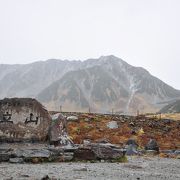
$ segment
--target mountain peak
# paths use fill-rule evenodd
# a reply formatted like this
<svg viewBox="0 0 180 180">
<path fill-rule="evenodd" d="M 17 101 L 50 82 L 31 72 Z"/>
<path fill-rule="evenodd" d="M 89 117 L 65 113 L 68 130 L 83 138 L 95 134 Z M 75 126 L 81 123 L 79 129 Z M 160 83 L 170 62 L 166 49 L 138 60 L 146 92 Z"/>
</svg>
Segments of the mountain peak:
<svg viewBox="0 0 180 180">
<path fill-rule="evenodd" d="M 89 59 L 85 61 L 73 61 L 53 59 L 42 61 L 32 64 L 28 64 L 20 66 L 14 66 L 0 67 L 0 98 L 9 97 L 36 97 L 50 109 L 57 110 L 61 104 L 66 111 L 87 111 L 89 107 L 93 109 L 94 112 L 108 112 L 113 109 L 118 112 L 136 112 L 138 109 L 142 112 L 156 111 L 163 107 L 163 103 L 180 96 L 180 91 L 174 89 L 150 74 L 144 68 L 136 67 L 130 65 L 121 59 L 113 55 L 109 55 L 105 56 L 102 56 L 96 59 Z"/>
</svg>

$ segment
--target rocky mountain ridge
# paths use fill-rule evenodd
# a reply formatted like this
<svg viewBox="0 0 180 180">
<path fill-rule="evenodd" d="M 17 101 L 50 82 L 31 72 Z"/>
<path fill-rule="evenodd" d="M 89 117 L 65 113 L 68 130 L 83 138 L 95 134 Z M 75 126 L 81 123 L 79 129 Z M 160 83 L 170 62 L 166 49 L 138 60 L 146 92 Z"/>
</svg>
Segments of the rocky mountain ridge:
<svg viewBox="0 0 180 180">
<path fill-rule="evenodd" d="M 146 70 L 140 67 L 135 67 L 130 65 L 121 59 L 112 55 L 108 56 L 102 56 L 97 59 L 89 59 L 85 61 L 69 61 L 67 60 L 63 61 L 54 59 L 45 61 L 40 61 L 35 63 L 23 65 L 0 65 L 0 98 L 9 97 L 37 97 L 49 110 L 59 110 L 61 105 L 63 111 L 86 111 L 107 113 L 112 111 L 116 112 L 129 113 L 129 112 L 134 113 L 138 110 L 142 112 L 154 112 L 162 108 L 168 101 L 180 97 L 180 91 L 171 87 L 152 75 Z"/>
</svg>

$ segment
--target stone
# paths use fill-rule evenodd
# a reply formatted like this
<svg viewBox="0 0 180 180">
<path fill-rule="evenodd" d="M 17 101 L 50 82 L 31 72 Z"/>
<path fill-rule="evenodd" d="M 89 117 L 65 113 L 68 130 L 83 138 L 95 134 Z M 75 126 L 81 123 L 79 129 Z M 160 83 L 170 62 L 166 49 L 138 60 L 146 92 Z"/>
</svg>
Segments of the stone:
<svg viewBox="0 0 180 180">
<path fill-rule="evenodd" d="M 107 127 L 110 129 L 117 129 L 119 127 L 116 121 L 110 121 L 109 123 L 108 121 Z"/>
<path fill-rule="evenodd" d="M 161 153 L 166 154 L 174 154 L 175 151 L 173 150 L 161 150 Z"/>
<path fill-rule="evenodd" d="M 108 146 L 96 146 L 92 147 L 92 149 L 93 151 L 97 157 L 97 159 L 102 159 L 107 160 L 120 158 L 120 157 L 124 156 L 124 151 L 125 150 L 112 148 Z"/>
<path fill-rule="evenodd" d="M 130 156 L 134 155 L 138 155 L 139 153 L 137 150 L 137 146 L 132 144 L 128 144 L 130 145 L 127 145 L 126 150 L 126 155 Z"/>
<path fill-rule="evenodd" d="M 16 157 L 31 158 L 36 158 L 34 157 L 41 158 L 49 158 L 51 155 L 50 151 L 46 149 L 23 149 L 25 150 L 21 149 L 19 150 L 17 150 L 12 154 Z"/>
<path fill-rule="evenodd" d="M 0 153 L 0 162 L 5 162 L 9 161 L 10 155 L 7 153 Z"/>
<path fill-rule="evenodd" d="M 87 145 L 91 143 L 91 140 L 85 139 L 83 141 L 84 146 L 85 145 Z"/>
<path fill-rule="evenodd" d="M 180 155 L 180 150 L 177 150 L 173 153 L 176 155 Z"/>
<path fill-rule="evenodd" d="M 22 142 L 27 141 L 31 142 L 40 141 L 47 141 L 48 131 L 51 122 L 51 118 L 48 112 L 36 99 L 28 98 L 6 98 L 2 100 L 0 100 L 0 141 L 3 142 Z"/>
<path fill-rule="evenodd" d="M 22 158 L 10 158 L 9 161 L 11 163 L 23 163 L 24 161 L 24 159 Z"/>
<path fill-rule="evenodd" d="M 138 147 L 138 145 L 135 139 L 130 138 L 126 143 L 126 145 L 133 145 Z"/>
<path fill-rule="evenodd" d="M 65 117 L 61 114 L 60 113 L 58 117 L 55 121 L 54 119 L 49 129 L 49 141 L 51 145 L 60 146 L 72 146 L 73 148 L 74 144 L 70 137 L 68 136 L 67 131 L 67 121 L 66 117 Z"/>
<path fill-rule="evenodd" d="M 45 176 L 40 179 L 42 180 L 51 180 L 51 178 L 47 175 L 45 175 Z"/>
<path fill-rule="evenodd" d="M 82 147 L 78 148 L 76 151 L 75 149 L 74 155 L 74 159 L 77 160 L 96 160 L 96 155 L 95 154 L 90 147 Z"/>
<path fill-rule="evenodd" d="M 78 117 L 76 116 L 68 116 L 67 119 L 69 121 L 77 121 L 78 119 Z"/>
<path fill-rule="evenodd" d="M 85 147 L 81 147 L 77 149 L 74 153 L 74 158 L 80 160 L 102 160 L 100 159 L 107 160 L 116 159 L 124 156 L 125 154 L 125 150 L 123 149 L 118 148 L 115 146 L 107 145 L 109 144 L 103 144 L 93 143 L 91 144 L 90 144 Z"/>
<path fill-rule="evenodd" d="M 136 140 L 131 138 L 132 139 L 129 139 L 126 143 L 126 155 L 130 156 L 139 154 L 138 149 L 137 151 L 138 145 L 136 141 Z"/>
<path fill-rule="evenodd" d="M 74 153 L 68 152 L 62 154 L 62 158 L 64 162 L 71 161 L 74 157 Z"/>
<path fill-rule="evenodd" d="M 150 139 L 146 146 L 145 145 L 145 150 L 154 150 L 158 152 L 159 152 L 159 147 L 156 140 L 154 139 Z"/>
</svg>

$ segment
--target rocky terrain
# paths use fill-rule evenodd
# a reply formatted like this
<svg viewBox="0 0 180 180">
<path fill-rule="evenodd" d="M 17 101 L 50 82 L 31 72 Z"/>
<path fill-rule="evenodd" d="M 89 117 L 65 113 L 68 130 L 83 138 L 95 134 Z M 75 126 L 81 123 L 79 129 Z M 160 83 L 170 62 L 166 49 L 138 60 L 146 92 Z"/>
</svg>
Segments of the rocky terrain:
<svg viewBox="0 0 180 180">
<path fill-rule="evenodd" d="M 13 98 L 11 99 L 5 99 L 0 101 L 0 128 L 1 132 L 0 137 L 1 142 L 0 147 L 0 179 L 38 179 L 42 180 L 73 179 L 114 179 L 170 179 L 175 180 L 180 178 L 180 166 L 179 162 L 180 154 L 180 120 L 163 118 L 163 114 L 149 115 L 145 115 L 137 114 L 137 116 L 121 115 L 113 113 L 109 114 L 86 113 L 68 112 L 48 112 L 39 102 L 34 99 L 28 98 Z M 18 134 L 24 132 L 23 136 Z"/>
<path fill-rule="evenodd" d="M 124 144 L 131 138 L 136 140 L 139 146 L 143 148 L 148 142 L 152 138 L 157 140 L 160 149 L 180 149 L 180 121 L 171 119 L 160 119 L 160 115 L 155 116 L 151 117 L 147 117 L 142 115 L 136 116 L 110 115 L 82 113 L 62 113 L 66 116 L 74 116 L 78 118 L 68 121 L 67 129 L 69 134 L 72 138 L 75 143 L 83 143 L 83 140 L 88 140 L 91 142 L 106 141 L 115 144 Z"/>
<path fill-rule="evenodd" d="M 23 65 L 0 65 L 0 98 L 9 97 L 35 97 L 50 110 L 59 110 L 60 106 L 65 111 L 90 112 L 88 111 L 95 112 L 108 113 L 112 111 L 123 113 L 134 113 L 138 110 L 142 112 L 157 112 L 170 101 L 180 97 L 180 91 L 173 88 L 152 75 L 146 70 L 140 67 L 135 67 L 130 65 L 121 59 L 112 55 L 108 56 L 103 56 L 97 59 L 89 59 L 85 61 L 72 61 L 64 60 L 66 61 L 52 59 L 45 61 L 40 61 L 35 63 Z"/>
</svg>

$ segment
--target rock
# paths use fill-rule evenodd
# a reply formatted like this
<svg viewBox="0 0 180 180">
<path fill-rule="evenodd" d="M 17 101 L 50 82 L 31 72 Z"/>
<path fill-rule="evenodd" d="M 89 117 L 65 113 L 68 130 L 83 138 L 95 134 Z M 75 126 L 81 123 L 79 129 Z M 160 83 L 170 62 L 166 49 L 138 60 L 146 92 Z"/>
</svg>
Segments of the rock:
<svg viewBox="0 0 180 180">
<path fill-rule="evenodd" d="M 173 153 L 176 155 L 180 155 L 180 150 L 177 150 Z"/>
<path fill-rule="evenodd" d="M 78 117 L 76 116 L 71 116 L 67 117 L 67 120 L 70 121 L 77 121 L 78 119 Z"/>
<path fill-rule="evenodd" d="M 65 151 L 64 150 L 63 148 L 49 147 L 48 149 L 51 153 L 53 156 L 58 156 Z"/>
<path fill-rule="evenodd" d="M 51 155 L 50 151 L 46 149 L 23 149 L 25 150 L 21 149 L 19 150 L 17 150 L 12 154 L 16 157 L 31 158 L 49 158 Z"/>
<path fill-rule="evenodd" d="M 76 150 L 74 154 L 74 158 L 80 160 L 101 160 L 99 159 L 107 160 L 116 159 L 124 156 L 125 154 L 125 150 L 123 149 L 118 149 L 117 146 L 110 145 L 112 144 L 101 144 L 94 143 L 90 144 L 85 147 L 81 147 Z"/>
<path fill-rule="evenodd" d="M 74 157 L 74 153 L 63 153 L 62 158 L 64 162 L 71 161 L 73 158 Z"/>
<path fill-rule="evenodd" d="M 98 159 L 102 159 L 106 160 L 111 159 L 116 159 L 121 157 L 124 156 L 124 150 L 120 149 L 112 148 L 110 146 L 106 146 L 96 145 L 92 147 L 92 149 L 95 154 L 97 158 Z"/>
<path fill-rule="evenodd" d="M 126 143 L 126 145 L 133 145 L 138 147 L 138 145 L 135 139 L 129 139 Z"/>
<path fill-rule="evenodd" d="M 10 156 L 9 155 L 8 153 L 0 153 L 0 162 L 4 162 L 9 161 Z"/>
<path fill-rule="evenodd" d="M 163 121 L 164 123 L 169 125 L 172 121 L 173 123 L 173 120 L 171 119 L 163 119 Z"/>
<path fill-rule="evenodd" d="M 67 131 L 67 119 L 61 114 L 59 114 L 58 118 L 52 122 L 52 123 L 49 129 L 49 140 L 51 145 L 60 146 L 72 146 L 73 148 L 74 144 L 70 137 L 68 136 Z"/>
<path fill-rule="evenodd" d="M 96 155 L 95 154 L 90 147 L 82 147 L 78 148 L 76 151 L 75 149 L 74 155 L 74 159 L 77 160 L 96 160 Z"/>
<path fill-rule="evenodd" d="M 134 155 L 138 155 L 139 153 L 137 150 L 137 146 L 132 144 L 128 144 L 130 145 L 127 145 L 126 150 L 126 155 L 130 156 Z"/>
<path fill-rule="evenodd" d="M 135 139 L 129 139 L 126 143 L 126 155 L 132 156 L 130 155 L 135 155 L 139 154 L 138 149 L 137 151 L 138 145 Z"/>
<path fill-rule="evenodd" d="M 89 118 L 85 118 L 84 121 L 86 122 L 90 122 L 90 119 Z"/>
<path fill-rule="evenodd" d="M 60 113 L 55 113 L 57 114 L 53 114 L 51 117 L 53 121 L 58 119 L 60 116 L 65 117 Z"/>
<path fill-rule="evenodd" d="M 145 147 L 145 150 L 154 150 L 158 152 L 159 152 L 159 147 L 156 140 L 154 139 L 150 139 L 148 143 Z"/>
<path fill-rule="evenodd" d="M 91 140 L 85 139 L 84 141 L 83 139 L 83 144 L 86 145 L 90 144 L 91 142 Z"/>
<path fill-rule="evenodd" d="M 23 163 L 24 161 L 24 159 L 22 158 L 10 158 L 9 161 L 11 163 Z"/>
<path fill-rule="evenodd" d="M 30 98 L 6 98 L 0 101 L 0 141 L 7 142 L 22 142 L 27 141 L 31 142 L 40 141 L 46 141 L 47 139 L 49 126 L 51 122 L 51 118 L 48 112 L 37 100 Z"/>
<path fill-rule="evenodd" d="M 111 129 L 117 129 L 118 127 L 118 125 L 116 121 L 110 121 L 109 123 L 108 121 L 107 127 Z"/>
<path fill-rule="evenodd" d="M 166 154 L 174 154 L 175 151 L 173 150 L 161 150 L 161 153 Z"/>
<path fill-rule="evenodd" d="M 42 178 L 40 179 L 42 180 L 51 180 L 51 178 L 47 175 L 46 175 Z"/>
</svg>

